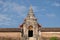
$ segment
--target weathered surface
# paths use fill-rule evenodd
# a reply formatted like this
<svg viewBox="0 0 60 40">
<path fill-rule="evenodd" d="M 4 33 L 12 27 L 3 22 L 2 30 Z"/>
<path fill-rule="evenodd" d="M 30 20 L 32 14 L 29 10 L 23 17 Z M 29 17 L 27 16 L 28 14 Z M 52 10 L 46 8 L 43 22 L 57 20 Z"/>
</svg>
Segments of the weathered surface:
<svg viewBox="0 0 60 40">
<path fill-rule="evenodd" d="M 41 36 L 44 37 L 60 37 L 60 32 L 41 32 Z"/>
<path fill-rule="evenodd" d="M 0 32 L 0 37 L 16 37 L 14 38 L 18 37 L 21 37 L 21 32 Z"/>
</svg>

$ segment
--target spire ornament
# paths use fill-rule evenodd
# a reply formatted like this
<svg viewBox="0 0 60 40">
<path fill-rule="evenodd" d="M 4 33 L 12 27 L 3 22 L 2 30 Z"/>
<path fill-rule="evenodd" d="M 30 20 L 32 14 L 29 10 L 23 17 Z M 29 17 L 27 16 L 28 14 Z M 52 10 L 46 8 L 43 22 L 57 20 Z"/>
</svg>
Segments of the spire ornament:
<svg viewBox="0 0 60 40">
<path fill-rule="evenodd" d="M 36 19 L 33 11 L 32 5 L 31 5 L 27 16 L 25 20 Z"/>
</svg>

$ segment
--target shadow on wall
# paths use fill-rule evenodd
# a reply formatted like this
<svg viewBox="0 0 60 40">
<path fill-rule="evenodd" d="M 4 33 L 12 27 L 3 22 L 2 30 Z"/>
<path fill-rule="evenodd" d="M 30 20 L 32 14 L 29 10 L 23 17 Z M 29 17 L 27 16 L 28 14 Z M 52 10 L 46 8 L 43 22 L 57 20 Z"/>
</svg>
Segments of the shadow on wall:
<svg viewBox="0 0 60 40">
<path fill-rule="evenodd" d="M 6 37 L 0 37 L 0 40 L 21 40 L 21 39 L 17 37 L 18 38 L 14 38 Z"/>
</svg>

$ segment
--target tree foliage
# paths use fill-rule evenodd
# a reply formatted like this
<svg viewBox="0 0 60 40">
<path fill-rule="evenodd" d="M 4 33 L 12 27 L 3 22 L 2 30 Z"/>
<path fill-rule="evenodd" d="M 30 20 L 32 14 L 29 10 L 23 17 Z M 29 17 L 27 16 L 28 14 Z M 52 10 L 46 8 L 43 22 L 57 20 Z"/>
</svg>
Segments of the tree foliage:
<svg viewBox="0 0 60 40">
<path fill-rule="evenodd" d="M 57 40 L 57 37 L 51 37 L 50 40 Z"/>
</svg>

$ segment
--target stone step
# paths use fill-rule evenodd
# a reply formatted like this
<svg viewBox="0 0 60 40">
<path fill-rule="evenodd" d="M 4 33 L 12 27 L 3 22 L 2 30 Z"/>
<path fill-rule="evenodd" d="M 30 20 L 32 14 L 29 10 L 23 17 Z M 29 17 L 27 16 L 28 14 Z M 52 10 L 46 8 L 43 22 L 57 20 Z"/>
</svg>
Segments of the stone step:
<svg viewBox="0 0 60 40">
<path fill-rule="evenodd" d="M 35 40 L 37 39 L 33 37 L 29 37 L 29 40 Z"/>
</svg>

